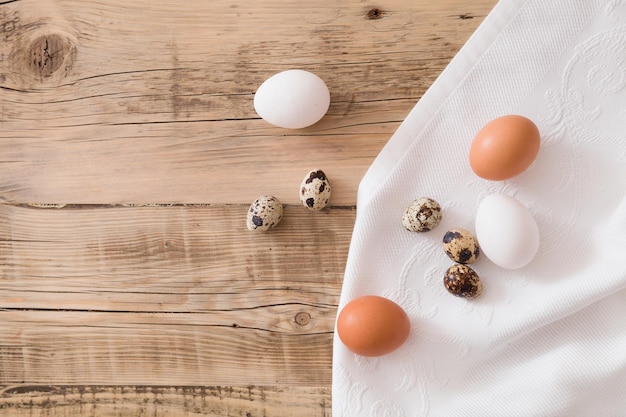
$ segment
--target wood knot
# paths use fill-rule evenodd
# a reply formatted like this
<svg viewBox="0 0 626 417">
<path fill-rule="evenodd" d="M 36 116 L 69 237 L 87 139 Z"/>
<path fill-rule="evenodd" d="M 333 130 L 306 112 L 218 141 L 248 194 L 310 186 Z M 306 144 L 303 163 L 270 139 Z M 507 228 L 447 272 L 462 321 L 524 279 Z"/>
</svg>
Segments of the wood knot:
<svg viewBox="0 0 626 417">
<path fill-rule="evenodd" d="M 305 312 L 300 312 L 296 314 L 295 319 L 296 324 L 300 326 L 305 326 L 309 324 L 311 320 L 311 316 L 309 313 Z"/>
<path fill-rule="evenodd" d="M 30 45 L 28 49 L 27 64 L 32 73 L 41 80 L 49 78 L 62 68 L 66 74 L 68 68 L 72 66 L 75 47 L 70 40 L 62 36 L 54 34 L 39 36 Z"/>
<path fill-rule="evenodd" d="M 379 8 L 375 7 L 369 10 L 366 14 L 366 18 L 370 20 L 375 20 L 382 19 L 384 16 L 385 12 Z"/>
<path fill-rule="evenodd" d="M 6 81 L 12 87 L 18 89 L 27 89 L 44 82 L 49 85 L 61 84 L 73 67 L 76 56 L 76 42 L 74 37 L 61 31 L 44 31 L 40 29 L 16 34 L 11 53 L 8 62 L 9 69 Z"/>
</svg>

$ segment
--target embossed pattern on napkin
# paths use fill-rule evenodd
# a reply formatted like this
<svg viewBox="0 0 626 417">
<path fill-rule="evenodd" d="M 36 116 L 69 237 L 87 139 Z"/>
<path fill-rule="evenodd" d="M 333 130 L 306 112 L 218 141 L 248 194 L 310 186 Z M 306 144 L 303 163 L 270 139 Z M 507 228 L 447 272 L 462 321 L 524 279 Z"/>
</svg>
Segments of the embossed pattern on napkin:
<svg viewBox="0 0 626 417">
<path fill-rule="evenodd" d="M 365 176 L 360 186 L 357 215 L 339 309 L 355 296 L 381 294 L 400 304 L 408 312 L 413 329 L 407 343 L 391 355 L 378 358 L 363 358 L 350 353 L 335 338 L 333 372 L 333 416 L 622 416 L 626 411 L 626 250 L 626 22 L 626 0 L 502 0 L 407 118 Z M 540 227 L 541 245 L 538 256 L 523 270 L 502 270 L 483 258 L 475 265 L 484 283 L 484 295 L 473 301 L 449 296 L 441 284 L 443 273 L 450 263 L 441 249 L 440 235 L 449 227 L 472 227 L 477 202 L 493 191 L 513 195 L 532 212 Z M 525 114 L 536 122 L 542 133 L 542 148 L 533 166 L 518 178 L 496 183 L 482 180 L 471 173 L 467 159 L 472 133 L 494 117 L 511 113 Z M 444 210 L 443 224 L 428 234 L 416 236 L 403 230 L 399 219 L 408 202 L 421 195 L 438 199 Z"/>
</svg>

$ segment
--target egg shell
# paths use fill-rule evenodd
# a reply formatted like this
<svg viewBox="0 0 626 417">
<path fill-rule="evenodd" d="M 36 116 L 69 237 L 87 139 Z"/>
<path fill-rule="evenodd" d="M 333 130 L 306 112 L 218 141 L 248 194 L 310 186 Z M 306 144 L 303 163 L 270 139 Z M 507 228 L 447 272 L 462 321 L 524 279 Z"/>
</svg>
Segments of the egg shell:
<svg viewBox="0 0 626 417">
<path fill-rule="evenodd" d="M 473 234 L 467 230 L 462 228 L 454 228 L 448 230 L 443 237 L 443 249 L 451 260 L 463 264 L 471 264 L 475 262 L 479 256 L 480 250 L 477 240 Z"/>
<path fill-rule="evenodd" d="M 496 181 L 505 180 L 521 174 L 531 165 L 536 158 L 540 148 L 540 133 L 534 122 L 522 115 L 507 115 L 495 119 L 485 125 L 476 135 L 471 145 L 469 156 L 470 166 L 477 175 L 485 179 Z"/>
<path fill-rule="evenodd" d="M 407 230 L 415 232 L 426 232 L 431 230 L 437 226 L 441 221 L 442 217 L 442 213 L 440 205 L 433 199 L 426 197 L 421 197 L 416 199 L 408 206 L 403 215 L 402 220 L 403 225 Z"/>
<path fill-rule="evenodd" d="M 265 231 L 276 226 L 281 220 L 283 216 L 283 205 L 276 197 L 269 195 L 265 195 L 255 200 L 251 205 L 247 213 L 247 229 L 253 231 Z"/>
<path fill-rule="evenodd" d="M 506 269 L 520 269 L 530 263 L 538 251 L 540 238 L 538 227 L 536 221 L 524 205 L 514 198 L 503 194 L 496 193 L 485 197 L 480 203 L 476 211 L 475 226 L 476 236 L 483 254 L 495 264 Z"/>
<path fill-rule="evenodd" d="M 386 298 L 374 295 L 367 295 L 355 299 L 346 304 L 338 315 L 337 322 L 337 333 L 341 341 L 350 351 L 362 356 L 372 357 L 386 355 L 398 349 L 408 338 L 410 331 L 410 321 L 405 311 L 397 304 Z"/>
<path fill-rule="evenodd" d="M 478 297 L 482 293 L 483 285 L 477 273 L 473 269 L 466 265 L 460 264 L 455 264 L 447 269 L 444 275 L 444 286 L 448 292 L 458 297 L 466 298 L 470 299 Z"/>
<path fill-rule="evenodd" d="M 331 195 L 331 188 L 330 183 L 325 173 L 321 169 L 316 169 L 309 172 L 302 181 L 300 189 L 300 202 L 306 207 L 311 210 L 321 210 L 327 206 Z"/>
<path fill-rule="evenodd" d="M 319 121 L 326 113 L 330 104 L 330 94 L 328 88 L 322 79 L 313 73 L 298 69 L 292 69 L 275 74 L 263 82 L 256 91 L 254 98 L 254 108 L 258 115 L 270 124 L 283 128 L 298 129 L 310 126 Z"/>
</svg>

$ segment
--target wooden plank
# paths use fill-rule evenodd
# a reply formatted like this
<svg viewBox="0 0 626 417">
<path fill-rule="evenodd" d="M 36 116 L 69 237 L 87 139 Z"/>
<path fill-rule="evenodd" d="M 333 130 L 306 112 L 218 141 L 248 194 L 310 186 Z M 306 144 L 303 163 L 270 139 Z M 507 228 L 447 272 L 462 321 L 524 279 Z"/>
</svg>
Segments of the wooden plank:
<svg viewBox="0 0 626 417">
<path fill-rule="evenodd" d="M 210 386 L 198 387 L 182 386 L 172 387 L 150 386 L 117 387 L 95 386 L 78 387 L 51 385 L 31 385 L 29 386 L 7 386 L 0 393 L 0 416 L 15 417 L 64 417 L 69 416 L 92 417 L 170 417 L 174 415 L 188 417 L 200 416 L 205 417 L 239 416 L 248 417 L 275 416 L 308 417 L 326 417 L 331 415 L 330 389 L 326 387 L 235 386 Z"/>
<path fill-rule="evenodd" d="M 356 190 L 361 176 L 404 118 L 497 0 L 384 1 L 374 5 L 355 0 L 319 2 L 278 0 L 183 2 L 176 0 L 14 0 L 0 3 L 0 202 L 0 301 L 0 416 L 247 416 L 328 416 L 331 412 L 332 331 L 355 212 Z M 299 132 L 275 128 L 260 120 L 252 108 L 253 92 L 266 77 L 287 68 L 305 68 L 323 77 L 331 90 L 331 106 L 324 120 Z M 243 221 L 248 204 L 262 194 L 273 194 L 288 204 L 282 225 L 267 234 L 248 234 Z M 332 208 L 312 214 L 298 205 L 297 191 L 304 173 L 318 166 L 326 171 L 333 186 Z"/>
<path fill-rule="evenodd" d="M 287 203 L 297 203 L 294 191 L 310 168 L 323 167 L 335 185 L 333 205 L 353 204 L 356 199 L 356 183 L 404 117 L 479 22 L 492 5 L 494 0 L 475 2 L 436 2 L 390 1 L 377 9 L 355 0 L 326 3 L 304 1 L 280 2 L 241 2 L 225 0 L 187 4 L 172 0 L 144 1 L 21 0 L 0 5 L 0 84 L 1 88 L 0 119 L 0 194 L 3 200 L 16 202 L 113 203 L 133 202 L 248 203 L 261 192 L 274 192 Z M 332 104 L 326 119 L 312 127 L 298 132 L 274 128 L 258 118 L 252 107 L 253 93 L 263 80 L 279 70 L 295 67 L 307 69 L 321 76 L 330 87 Z"/>
<path fill-rule="evenodd" d="M 330 386 L 332 330 L 317 329 L 317 323 L 333 322 L 332 308 L 323 309 L 288 305 L 281 308 L 241 310 L 238 316 L 222 316 L 218 313 L 176 314 L 99 313 L 95 312 L 5 311 L 0 314 L 3 325 L 0 332 L 3 342 L 0 348 L 0 373 L 4 384 L 47 384 L 51 381 L 61 384 L 84 385 L 104 384 L 127 385 L 247 385 Z M 294 316 L 301 312 L 312 315 L 313 319 L 302 327 L 295 322 Z M 293 324 L 275 325 L 271 322 L 290 321 Z"/>
<path fill-rule="evenodd" d="M 332 336 L 339 293 L 355 210 L 338 208 L 313 213 L 301 206 L 286 206 L 284 220 L 271 232 L 249 232 L 244 225 L 247 206 L 114 206 L 45 208 L 0 204 L 0 292 L 1 317 L 0 338 L 7 344 L 0 348 L 0 384 L 28 381 L 32 383 L 95 384 L 212 384 L 227 385 L 284 383 L 293 386 L 330 384 Z"/>
<path fill-rule="evenodd" d="M 295 296 L 314 304 L 317 290 L 333 293 L 340 287 L 356 209 L 330 208 L 314 213 L 301 206 L 285 206 L 284 218 L 278 226 L 266 233 L 248 231 L 244 225 L 248 205 L 174 206 L 144 206 L 136 207 L 114 206 L 65 206 L 59 210 L 2 204 L 0 208 L 0 280 L 3 306 L 17 308 L 89 309 L 119 311 L 201 311 L 232 306 L 251 308 L 260 298 L 269 304 Z M 50 297 L 63 292 L 63 298 Z"/>
</svg>

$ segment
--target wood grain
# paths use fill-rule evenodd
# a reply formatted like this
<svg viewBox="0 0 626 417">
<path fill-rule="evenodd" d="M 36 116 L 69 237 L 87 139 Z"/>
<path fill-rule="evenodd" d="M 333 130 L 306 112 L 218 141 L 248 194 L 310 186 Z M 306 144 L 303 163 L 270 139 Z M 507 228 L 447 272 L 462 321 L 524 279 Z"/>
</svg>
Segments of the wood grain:
<svg viewBox="0 0 626 417">
<path fill-rule="evenodd" d="M 122 416 L 147 417 L 163 417 L 177 415 L 188 417 L 229 416 L 259 417 L 264 416 L 322 417 L 330 416 L 330 390 L 325 387 L 262 387 L 250 385 L 243 387 L 216 386 L 196 387 L 188 386 L 168 387 L 154 386 L 120 387 L 85 386 L 78 387 L 66 386 L 32 386 L 6 387 L 0 394 L 0 414 L 15 417 L 62 417 L 69 416 L 92 417 L 118 417 Z"/>
<path fill-rule="evenodd" d="M 428 0 L 336 1 L 274 0 L 244 1 L 0 0 L 0 416 L 159 416 L 329 416 L 331 412 L 331 373 L 334 320 L 354 221 L 357 186 L 364 173 L 401 122 L 497 1 Z M 270 75 L 287 68 L 305 68 L 324 78 L 332 94 L 329 112 L 318 124 L 302 130 L 285 130 L 270 126 L 256 115 L 252 105 L 255 89 Z M 268 233 L 249 233 L 244 226 L 247 206 L 262 194 L 273 194 L 286 204 L 284 221 Z M 312 168 L 324 168 L 334 188 L 329 208 L 316 214 L 299 205 L 297 192 L 303 176 Z"/>
<path fill-rule="evenodd" d="M 367 18 L 372 6 L 356 0 L 334 2 L 285 1 L 241 2 L 225 0 L 194 2 L 193 8 L 174 0 L 146 1 L 22 0 L 0 6 L 4 41 L 0 47 L 3 103 L 0 107 L 0 155 L 0 196 L 4 201 L 108 204 L 129 202 L 248 203 L 269 190 L 286 203 L 298 203 L 294 191 L 309 168 L 322 167 L 336 185 L 332 204 L 345 205 L 355 202 L 355 184 L 405 116 L 494 2 L 486 0 L 470 5 L 465 2 L 391 1 L 380 7 L 380 18 Z M 324 78 L 331 92 L 331 105 L 327 117 L 311 128 L 293 131 L 271 127 L 257 116 L 252 105 L 253 93 L 263 80 L 287 68 L 304 68 Z M 41 53 L 41 45 L 49 40 L 59 50 Z"/>
<path fill-rule="evenodd" d="M 68 384 L 105 384 L 112 381 L 122 384 L 209 384 L 216 378 L 225 384 L 247 383 L 269 385 L 279 381 L 292 386 L 310 384 L 312 380 L 321 385 L 329 385 L 333 323 L 354 213 L 354 209 L 332 209 L 313 214 L 301 206 L 286 206 L 285 220 L 269 233 L 250 233 L 245 226 L 246 206 L 114 207 L 69 207 L 48 209 L 0 205 L 0 223 L 0 235 L 9 238 L 0 242 L 1 288 L 0 339 L 8 342 L 6 354 L 0 356 L 0 379 L 4 383 L 59 381 Z"/>
</svg>

